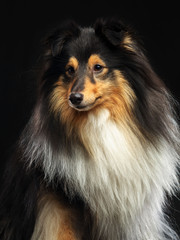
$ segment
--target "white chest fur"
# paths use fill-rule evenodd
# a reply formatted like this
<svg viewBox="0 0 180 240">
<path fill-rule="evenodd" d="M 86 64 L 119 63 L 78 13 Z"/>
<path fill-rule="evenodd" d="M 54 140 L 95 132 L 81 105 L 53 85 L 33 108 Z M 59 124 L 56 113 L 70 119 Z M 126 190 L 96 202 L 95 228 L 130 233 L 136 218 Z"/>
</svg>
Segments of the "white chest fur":
<svg viewBox="0 0 180 240">
<path fill-rule="evenodd" d="M 174 167 L 174 162 L 175 154 L 164 139 L 158 141 L 156 146 L 138 137 L 127 124 L 118 124 L 114 121 L 110 119 L 110 115 L 108 111 L 104 110 L 97 115 L 89 114 L 88 121 L 81 130 L 80 137 L 83 145 L 80 145 L 75 143 L 72 148 L 73 154 L 69 155 L 60 149 L 58 153 L 54 153 L 48 143 L 44 141 L 44 151 L 38 154 L 44 155 L 42 164 L 45 172 L 51 182 L 55 176 L 59 176 L 59 179 L 63 178 L 71 192 L 78 193 L 89 206 L 92 212 L 96 217 L 97 230 L 94 234 L 96 240 L 101 236 L 103 240 L 117 240 L 121 239 L 126 240 L 161 240 L 163 220 L 162 213 L 162 208 L 165 190 L 170 192 L 176 179 Z M 36 146 L 36 153 L 38 144 Z"/>
</svg>

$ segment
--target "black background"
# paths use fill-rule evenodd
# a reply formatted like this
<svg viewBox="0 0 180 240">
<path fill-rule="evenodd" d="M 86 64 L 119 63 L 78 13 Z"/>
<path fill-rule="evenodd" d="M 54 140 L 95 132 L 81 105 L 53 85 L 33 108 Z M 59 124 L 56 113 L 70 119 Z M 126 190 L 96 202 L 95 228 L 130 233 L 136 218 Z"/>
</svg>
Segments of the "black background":
<svg viewBox="0 0 180 240">
<path fill-rule="evenodd" d="M 71 18 L 77 21 L 81 26 L 91 26 L 97 17 L 104 17 L 117 16 L 135 28 L 142 39 L 149 59 L 153 67 L 158 74 L 164 81 L 173 94 L 177 101 L 180 101 L 179 81 L 180 79 L 180 63 L 179 59 L 180 53 L 180 33 L 179 3 L 175 4 L 174 1 L 140 1 L 135 0 L 127 1 L 121 1 L 107 0 L 94 2 L 89 0 L 76 2 L 76 0 L 71 2 L 67 0 L 51 1 L 36 1 L 32 0 L 26 1 L 6 0 L 6 2 L 0 4 L 0 37 L 1 41 L 0 48 L 0 65 L 1 69 L 0 76 L 0 128 L 0 136 L 1 140 L 0 151 L 1 175 L 2 173 L 4 164 L 10 152 L 12 147 L 22 130 L 30 115 L 33 104 L 33 95 L 34 81 L 37 69 L 37 64 L 41 51 L 41 41 L 48 31 L 63 20 Z M 175 220 L 179 222 L 180 215 L 177 209 L 180 209 L 177 197 L 173 201 L 170 209 Z"/>
</svg>

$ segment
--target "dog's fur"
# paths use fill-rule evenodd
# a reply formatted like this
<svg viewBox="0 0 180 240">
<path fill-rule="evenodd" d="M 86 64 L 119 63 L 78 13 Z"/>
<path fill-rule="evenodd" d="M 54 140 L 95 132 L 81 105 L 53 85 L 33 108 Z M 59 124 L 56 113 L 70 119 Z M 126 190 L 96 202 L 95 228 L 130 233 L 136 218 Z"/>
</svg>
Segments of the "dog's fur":
<svg viewBox="0 0 180 240">
<path fill-rule="evenodd" d="M 165 86 L 152 69 L 134 32 L 118 20 L 106 20 L 98 19 L 93 28 L 81 28 L 73 22 L 65 23 L 46 39 L 42 74 L 38 84 L 38 98 L 32 116 L 21 136 L 15 153 L 7 167 L 0 203 L 0 239 L 5 240 L 140 240 L 176 240 L 177 236 L 167 223 L 163 212 L 166 205 L 166 194 L 172 195 L 178 186 L 177 173 L 177 168 L 179 157 L 179 131 L 173 107 L 174 101 Z"/>
</svg>

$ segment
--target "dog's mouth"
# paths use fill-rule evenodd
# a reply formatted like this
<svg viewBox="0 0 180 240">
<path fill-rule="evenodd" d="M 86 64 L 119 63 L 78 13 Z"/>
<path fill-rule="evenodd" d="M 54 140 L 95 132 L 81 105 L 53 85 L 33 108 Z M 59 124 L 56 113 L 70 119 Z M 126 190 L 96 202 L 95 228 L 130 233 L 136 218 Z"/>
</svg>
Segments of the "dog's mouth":
<svg viewBox="0 0 180 240">
<path fill-rule="evenodd" d="M 88 111 L 94 107 L 97 103 L 100 98 L 101 100 L 101 96 L 97 97 L 93 102 L 86 101 L 83 101 L 79 104 L 72 104 L 72 103 L 69 99 L 69 103 L 70 107 L 71 107 L 76 110 L 79 111 Z"/>
</svg>

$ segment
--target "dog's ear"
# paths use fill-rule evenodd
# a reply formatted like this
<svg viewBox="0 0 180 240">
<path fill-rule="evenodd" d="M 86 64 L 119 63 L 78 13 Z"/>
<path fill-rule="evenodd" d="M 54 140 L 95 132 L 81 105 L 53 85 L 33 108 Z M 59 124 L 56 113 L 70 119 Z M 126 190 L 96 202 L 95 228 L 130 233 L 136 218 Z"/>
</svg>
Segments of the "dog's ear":
<svg viewBox="0 0 180 240">
<path fill-rule="evenodd" d="M 46 50 L 46 54 L 44 55 L 50 55 L 54 57 L 58 56 L 61 52 L 65 43 L 73 38 L 74 38 L 78 37 L 80 33 L 80 29 L 78 25 L 73 21 L 66 21 L 58 28 L 49 35 L 44 42 L 45 44 Z"/>
<path fill-rule="evenodd" d="M 117 47 L 121 44 L 127 32 L 127 30 L 121 21 L 117 19 L 110 19 L 106 20 L 102 19 L 98 19 L 95 24 L 94 26 L 95 32 L 96 35 L 102 39 L 103 39 L 112 45 L 112 46 Z"/>
</svg>

